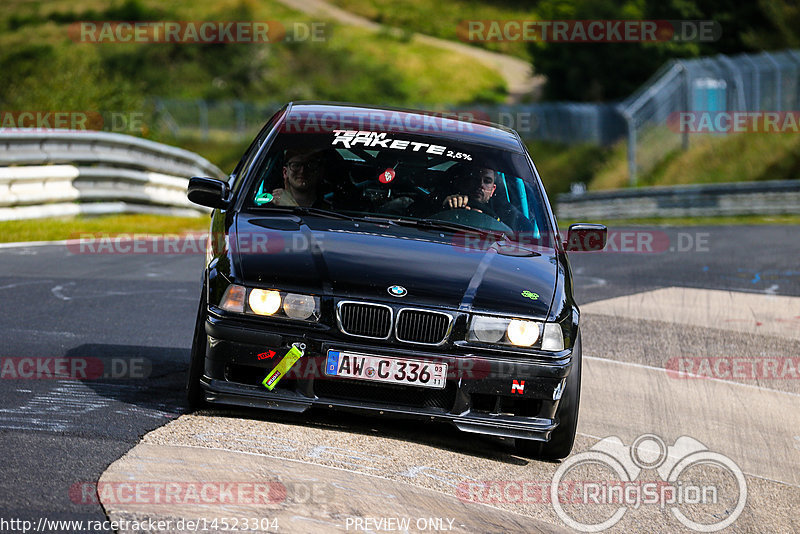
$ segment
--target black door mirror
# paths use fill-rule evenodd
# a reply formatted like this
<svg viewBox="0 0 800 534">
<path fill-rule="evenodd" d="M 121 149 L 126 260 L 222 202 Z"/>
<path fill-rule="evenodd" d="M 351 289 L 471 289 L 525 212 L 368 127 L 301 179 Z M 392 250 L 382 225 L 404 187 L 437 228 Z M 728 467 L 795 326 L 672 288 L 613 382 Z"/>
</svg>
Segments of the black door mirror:
<svg viewBox="0 0 800 534">
<path fill-rule="evenodd" d="M 189 182 L 187 195 L 189 200 L 194 203 L 211 208 L 223 208 L 227 207 L 229 200 L 229 188 L 226 182 L 214 178 L 206 177 L 192 177 Z"/>
<path fill-rule="evenodd" d="M 600 224 L 577 223 L 571 225 L 568 230 L 567 239 L 564 243 L 565 250 L 570 251 L 600 251 L 605 247 L 607 240 L 607 227 Z"/>
</svg>

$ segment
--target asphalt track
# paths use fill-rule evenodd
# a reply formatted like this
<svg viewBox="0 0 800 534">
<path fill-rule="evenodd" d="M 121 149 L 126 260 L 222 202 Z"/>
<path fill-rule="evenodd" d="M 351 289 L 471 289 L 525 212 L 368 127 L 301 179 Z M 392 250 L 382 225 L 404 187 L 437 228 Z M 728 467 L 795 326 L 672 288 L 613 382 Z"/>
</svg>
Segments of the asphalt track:
<svg viewBox="0 0 800 534">
<path fill-rule="evenodd" d="M 254 517 L 279 518 L 281 531 L 381 531 L 388 523 L 356 523 L 354 519 L 411 518 L 414 531 L 504 532 L 561 531 L 567 528 L 546 498 L 500 499 L 465 492 L 465 482 L 514 481 L 549 483 L 559 465 L 514 456 L 511 442 L 461 433 L 447 427 L 317 413 L 300 416 L 275 415 L 243 410 L 214 410 L 185 416 L 182 389 L 199 289 L 202 255 L 74 254 L 64 245 L 0 247 L 2 399 L 0 410 L 0 444 L 5 459 L 0 492 L 3 519 L 77 519 Z M 800 531 L 796 511 L 800 505 L 800 381 L 785 367 L 755 376 L 734 372 L 706 379 L 667 372 L 680 358 L 695 364 L 704 358 L 775 359 L 798 356 L 797 342 L 800 329 L 800 244 L 793 226 L 650 229 L 657 245 L 617 232 L 608 253 L 572 253 L 576 296 L 582 307 L 586 367 L 576 455 L 609 436 L 618 436 L 626 446 L 642 434 L 656 434 L 669 446 L 684 435 L 731 459 L 745 474 L 748 490 L 745 510 L 731 526 L 731 532 Z M 279 503 L 261 508 L 243 501 L 234 506 L 167 506 L 148 501 L 122 502 L 106 495 L 104 510 L 91 488 L 102 481 L 283 481 L 292 491 Z M 687 531 L 667 509 L 645 505 L 628 511 L 613 531 Z M 38 368 L 39 379 L 20 376 L 30 370 L 19 359 L 82 358 L 89 367 L 89 379 L 48 378 L 49 367 Z M 576 512 L 596 521 L 608 510 L 592 506 Z M 413 521 L 421 518 L 440 519 L 416 529 Z M 589 471 L 593 481 L 605 475 Z"/>
</svg>

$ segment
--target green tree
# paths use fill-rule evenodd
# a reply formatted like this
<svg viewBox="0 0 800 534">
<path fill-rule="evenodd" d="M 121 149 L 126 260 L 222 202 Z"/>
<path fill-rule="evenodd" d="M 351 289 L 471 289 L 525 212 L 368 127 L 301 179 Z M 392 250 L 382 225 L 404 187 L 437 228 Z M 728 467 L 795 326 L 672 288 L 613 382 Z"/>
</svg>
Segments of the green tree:
<svg viewBox="0 0 800 534">
<path fill-rule="evenodd" d="M 702 43 L 688 42 L 588 43 L 551 43 L 533 42 L 531 46 L 534 68 L 549 79 L 544 93 L 547 100 L 607 101 L 626 97 L 649 78 L 659 67 L 672 58 L 688 58 L 721 53 L 730 54 L 795 46 L 798 42 L 797 28 L 800 21 L 800 11 L 795 0 L 761 0 L 757 3 L 734 0 L 627 0 L 620 3 L 609 0 L 544 0 L 536 7 L 540 20 L 710 20 L 716 22 L 722 33 L 716 41 Z"/>
</svg>

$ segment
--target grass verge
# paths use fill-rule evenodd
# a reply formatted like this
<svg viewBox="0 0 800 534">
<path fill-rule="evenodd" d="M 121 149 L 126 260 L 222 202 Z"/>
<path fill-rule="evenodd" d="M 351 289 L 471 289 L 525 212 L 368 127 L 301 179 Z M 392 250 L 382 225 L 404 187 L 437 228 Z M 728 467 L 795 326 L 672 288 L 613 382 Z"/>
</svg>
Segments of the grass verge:
<svg viewBox="0 0 800 534">
<path fill-rule="evenodd" d="M 637 183 L 641 186 L 662 186 L 692 184 L 798 179 L 800 175 L 800 136 L 791 133 L 779 134 L 774 133 L 714 135 L 696 134 L 690 137 L 689 150 L 681 151 L 679 136 L 662 130 L 644 136 L 637 153 L 638 164 L 647 170 L 638 176 Z M 608 154 L 589 183 L 589 191 L 628 187 L 627 145 L 624 140 L 608 150 Z"/>
<path fill-rule="evenodd" d="M 548 195 L 553 199 L 557 194 L 568 192 L 571 184 L 576 182 L 589 183 L 604 164 L 611 153 L 610 149 L 589 144 L 577 145 L 566 145 L 558 143 L 539 141 L 533 141 L 526 144 L 543 182 Z"/>
<path fill-rule="evenodd" d="M 503 2 L 489 2 L 477 0 L 451 0 L 447 2 L 429 2 L 425 0 L 406 0 L 399 2 L 395 0 L 332 0 L 332 3 L 346 10 L 381 24 L 411 32 L 415 32 L 446 39 L 459 41 L 527 60 L 531 59 L 527 42 L 521 39 L 513 40 L 488 40 L 470 39 L 468 22 L 484 23 L 484 30 L 472 36 L 488 35 L 489 21 L 530 20 L 537 18 L 532 7 L 527 8 Z"/>
<path fill-rule="evenodd" d="M 132 214 L 128 215 L 115 215 L 92 217 L 72 217 L 29 220 L 0 221 L 0 242 L 54 241 L 79 238 L 80 234 L 88 233 L 129 234 L 137 233 L 160 234 L 177 234 L 189 231 L 199 231 L 208 230 L 210 221 L 205 215 L 197 218 L 141 214 Z"/>
</svg>

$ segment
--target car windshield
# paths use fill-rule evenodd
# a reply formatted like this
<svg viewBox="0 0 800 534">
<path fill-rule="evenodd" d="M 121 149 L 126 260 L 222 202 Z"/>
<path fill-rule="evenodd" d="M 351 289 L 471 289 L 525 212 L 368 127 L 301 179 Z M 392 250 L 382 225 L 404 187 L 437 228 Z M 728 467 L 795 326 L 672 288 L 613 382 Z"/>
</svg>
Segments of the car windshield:
<svg viewBox="0 0 800 534">
<path fill-rule="evenodd" d="M 543 246 L 553 246 L 541 197 L 524 154 L 429 136 L 408 133 L 336 130 L 328 133 L 304 134 L 280 133 L 256 169 L 244 208 L 248 210 L 292 209 L 319 214 L 323 210 L 350 217 L 372 219 L 377 218 L 393 220 L 397 223 L 444 230 L 473 229 Z"/>
</svg>

